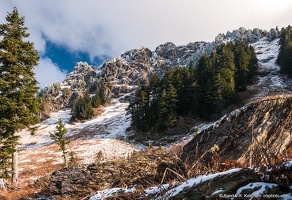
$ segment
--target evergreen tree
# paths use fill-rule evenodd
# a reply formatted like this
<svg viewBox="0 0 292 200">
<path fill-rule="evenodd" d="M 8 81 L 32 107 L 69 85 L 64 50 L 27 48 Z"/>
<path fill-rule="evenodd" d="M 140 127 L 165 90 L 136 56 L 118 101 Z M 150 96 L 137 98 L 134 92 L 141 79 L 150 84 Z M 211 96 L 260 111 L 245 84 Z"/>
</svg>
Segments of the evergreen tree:
<svg viewBox="0 0 292 200">
<path fill-rule="evenodd" d="M 72 110 L 72 120 L 84 120 L 89 119 L 93 117 L 93 109 L 91 103 L 91 102 L 88 90 L 84 96 L 85 97 L 82 97 L 78 98 L 77 102 L 73 105 Z"/>
<path fill-rule="evenodd" d="M 141 131 L 164 131 L 176 125 L 177 116 L 183 116 L 200 117 L 206 119 L 210 119 L 214 116 L 221 116 L 221 111 L 231 104 L 236 103 L 237 92 L 244 89 L 251 80 L 257 68 L 257 59 L 253 48 L 245 43 L 238 43 L 234 44 L 230 42 L 221 46 L 217 47 L 211 56 L 205 55 L 199 60 L 197 66 L 183 67 L 178 67 L 167 70 L 164 76 L 161 80 L 154 73 L 149 86 L 142 85 L 135 96 L 135 101 L 131 103 L 128 109 L 129 113 L 132 114 L 132 125 L 137 129 Z"/>
<path fill-rule="evenodd" d="M 57 126 L 56 124 L 56 129 L 57 129 L 54 133 L 50 133 L 50 135 L 51 139 L 55 141 L 55 142 L 59 147 L 62 152 L 63 163 L 63 167 L 66 167 L 67 165 L 67 161 L 66 154 L 68 153 L 67 150 L 67 144 L 69 144 L 69 142 L 67 141 L 65 141 L 65 135 L 67 132 L 67 128 L 66 130 L 65 125 L 62 121 L 62 119 L 59 119 Z"/>
<path fill-rule="evenodd" d="M 96 95 L 93 97 L 92 102 L 92 106 L 93 108 L 97 108 L 100 105 L 104 105 L 106 102 L 105 94 L 106 88 L 106 86 L 104 82 L 101 82 L 99 85 L 99 86 L 96 91 Z"/>
<path fill-rule="evenodd" d="M 157 115 L 158 115 L 158 118 L 156 126 L 158 131 L 163 131 L 168 128 L 171 127 L 173 127 L 176 123 L 176 118 L 177 116 L 176 111 L 177 99 L 177 95 L 175 87 L 171 84 L 167 87 L 167 88 L 162 90 L 161 98 L 159 99 Z"/>
<path fill-rule="evenodd" d="M 237 71 L 236 75 L 237 89 L 239 91 L 244 91 L 246 88 L 247 79 L 249 72 L 249 64 L 247 52 L 244 51 L 244 47 L 239 43 L 237 43 L 235 48 L 236 52 L 235 51 L 236 59 L 236 63 Z"/>
<path fill-rule="evenodd" d="M 292 27 L 290 26 L 286 27 L 288 28 L 284 28 L 281 30 L 280 43 L 280 51 L 277 60 L 277 64 L 281 66 L 281 72 L 284 73 L 285 73 L 292 77 Z"/>
<path fill-rule="evenodd" d="M 12 173 L 12 181 L 17 182 L 17 144 L 18 138 L 15 134 L 16 131 L 27 126 L 29 126 L 37 122 L 40 105 L 40 101 L 36 96 L 39 90 L 33 69 L 38 64 L 39 58 L 38 53 L 34 48 L 34 44 L 25 40 L 30 35 L 26 31 L 28 30 L 24 25 L 24 17 L 20 17 L 17 9 L 15 7 L 12 12 L 7 15 L 6 19 L 7 23 L 0 25 L 0 38 L 2 39 L 0 42 L 0 143 L 0 168 L 0 178 L 8 178 Z"/>
</svg>

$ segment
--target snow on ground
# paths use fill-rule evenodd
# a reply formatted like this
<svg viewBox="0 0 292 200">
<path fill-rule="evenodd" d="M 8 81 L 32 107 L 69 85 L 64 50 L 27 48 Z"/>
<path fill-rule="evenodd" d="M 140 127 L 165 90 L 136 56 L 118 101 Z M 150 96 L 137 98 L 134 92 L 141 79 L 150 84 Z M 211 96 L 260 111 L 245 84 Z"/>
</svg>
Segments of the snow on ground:
<svg viewBox="0 0 292 200">
<path fill-rule="evenodd" d="M 153 195 L 160 193 L 163 191 L 165 191 L 170 188 L 171 185 L 169 184 L 161 184 L 163 185 L 151 187 L 145 190 L 144 191 L 144 192 L 146 196 Z"/>
<path fill-rule="evenodd" d="M 253 91 L 256 93 L 253 100 L 262 97 L 275 94 L 292 93 L 291 90 L 289 81 L 286 76 L 280 74 L 280 66 L 277 65 L 276 62 L 279 52 L 280 47 L 279 43 L 279 39 L 276 39 L 270 42 L 267 38 L 263 38 L 258 41 L 252 44 L 251 44 L 254 48 L 257 55 L 259 66 L 258 70 L 260 74 L 258 77 L 257 83 L 248 87 L 249 91 Z"/>
<path fill-rule="evenodd" d="M 253 182 L 239 188 L 235 194 L 224 194 L 224 189 L 219 188 L 213 192 L 211 196 L 217 195 L 223 199 L 232 199 L 236 198 L 251 199 L 265 197 L 269 199 L 273 199 L 292 200 L 292 194 L 284 194 L 280 195 L 274 194 L 265 194 L 266 191 L 273 188 L 279 186 L 276 184 L 261 182 Z M 190 188 L 197 184 L 213 179 L 218 176 L 221 176 L 238 172 L 241 168 L 236 168 L 224 172 L 214 173 L 216 174 L 202 175 L 188 180 L 173 188 L 172 188 L 175 184 L 171 185 L 169 184 L 165 184 L 158 186 L 151 187 L 144 190 L 144 194 L 146 197 L 150 195 L 158 195 L 152 199 L 158 200 L 167 199 L 175 196 L 181 192 L 186 188 Z M 136 192 L 134 187 L 132 188 L 114 188 L 95 192 L 95 194 L 89 198 L 92 200 L 102 200 L 108 197 L 118 197 L 119 194 L 130 193 Z M 243 194 L 245 190 L 251 190 L 255 191 L 251 194 L 247 195 Z"/>
<path fill-rule="evenodd" d="M 119 188 L 115 188 L 99 191 L 94 194 L 89 200 L 102 200 L 108 197 L 111 197 L 115 195 L 128 193 L 132 193 L 136 190 L 133 186 L 133 188 L 125 188 L 127 189 Z"/>
<path fill-rule="evenodd" d="M 53 165 L 60 165 L 62 162 L 61 152 L 58 147 L 50 137 L 50 133 L 53 133 L 56 129 L 56 125 L 59 119 L 62 119 L 65 126 L 68 131 L 66 137 L 70 142 L 68 146 L 68 151 L 74 152 L 77 157 L 78 164 L 89 164 L 97 160 L 97 156 L 102 157 L 102 159 L 112 159 L 125 158 L 134 151 L 139 151 L 143 146 L 136 146 L 128 142 L 126 130 L 130 125 L 130 117 L 127 113 L 126 109 L 128 105 L 127 103 L 121 103 L 115 98 L 109 106 L 105 107 L 101 115 L 84 123 L 70 124 L 71 112 L 70 110 L 62 110 L 58 112 L 52 113 L 48 119 L 36 125 L 38 128 L 34 136 L 27 130 L 22 130 L 17 134 L 21 136 L 19 142 L 19 162 L 20 174 L 24 174 L 28 172 L 32 169 L 41 168 L 50 164 Z M 36 176 L 31 178 L 36 179 Z"/>
<path fill-rule="evenodd" d="M 69 149 L 74 152 L 77 152 L 77 156 L 81 162 L 81 163 L 86 164 L 94 163 L 95 161 L 99 160 L 121 159 L 119 158 L 124 159 L 131 155 L 134 151 L 138 151 L 138 150 L 135 146 L 123 141 L 115 139 L 110 138 L 107 138 L 103 139 L 80 140 L 76 140 L 78 145 L 70 145 L 73 146 Z"/>
<path fill-rule="evenodd" d="M 280 67 L 279 66 L 275 64 L 278 56 L 280 47 L 279 42 L 280 39 L 276 39 L 270 42 L 268 39 L 269 38 L 263 38 L 258 41 L 252 44 L 250 44 L 254 47 L 256 54 L 257 52 L 257 57 L 260 65 L 259 66 L 259 71 L 262 72 L 270 72 L 279 71 L 280 69 Z"/>
<path fill-rule="evenodd" d="M 130 117 L 127 113 L 126 108 L 128 107 L 128 103 L 121 103 L 117 101 L 115 101 L 109 106 L 105 107 L 105 108 L 102 114 L 96 118 L 88 121 L 84 123 L 80 123 L 73 125 L 68 125 L 68 137 L 73 136 L 81 132 L 85 129 L 88 136 L 88 139 L 91 139 L 92 137 L 97 138 L 121 138 L 126 137 L 126 130 L 130 125 Z"/>
<path fill-rule="evenodd" d="M 174 188 L 167 191 L 164 195 L 157 198 L 155 199 L 157 200 L 168 199 L 176 195 L 182 191 L 187 187 L 191 187 L 202 182 L 210 180 L 218 176 L 223 175 L 224 175 L 236 172 L 240 170 L 238 167 L 237 169 L 233 169 L 215 174 L 206 175 L 202 175 L 195 178 L 192 178 L 186 181 Z M 90 199 L 91 200 L 101 200 L 106 197 L 112 197 L 116 195 L 116 192 L 117 188 L 112 188 L 114 189 L 110 189 L 101 191 L 97 191 Z M 162 184 L 164 185 L 152 187 L 144 190 L 145 197 L 146 196 L 160 194 L 164 191 L 168 190 L 171 186 L 170 184 Z M 124 189 L 128 192 L 129 192 L 129 189 Z M 120 188 L 119 188 L 117 189 L 122 189 Z"/>
<path fill-rule="evenodd" d="M 276 194 L 265 194 L 265 191 L 272 189 L 278 186 L 277 184 L 268 183 L 262 182 L 253 182 L 239 188 L 234 196 L 237 197 L 243 197 L 243 198 L 252 200 L 253 199 L 261 199 L 263 198 L 268 199 L 272 199 L 291 200 L 292 198 L 292 194 L 288 193 L 289 194 L 280 194 L 282 195 Z M 243 194 L 245 189 L 246 190 L 252 191 L 255 190 L 252 194 L 246 195 Z M 233 199 L 232 197 L 231 199 Z"/>
<path fill-rule="evenodd" d="M 202 175 L 195 178 L 192 178 L 184 182 L 180 185 L 168 191 L 164 196 L 156 198 L 158 199 L 156 200 L 165 199 L 168 197 L 172 197 L 176 195 L 182 191 L 183 191 L 183 189 L 187 187 L 191 187 L 202 182 L 213 179 L 218 176 L 223 175 L 225 175 L 236 172 L 240 170 L 239 168 L 235 168 L 237 169 L 232 169 L 224 172 L 216 173 L 218 174 Z"/>
</svg>

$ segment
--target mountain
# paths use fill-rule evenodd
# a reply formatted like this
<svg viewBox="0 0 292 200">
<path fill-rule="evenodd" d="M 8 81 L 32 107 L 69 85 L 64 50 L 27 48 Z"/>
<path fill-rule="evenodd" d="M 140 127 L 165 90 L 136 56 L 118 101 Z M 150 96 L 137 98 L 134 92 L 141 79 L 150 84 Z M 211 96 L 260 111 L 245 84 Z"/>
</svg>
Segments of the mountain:
<svg viewBox="0 0 292 200">
<path fill-rule="evenodd" d="M 160 78 L 164 75 L 167 69 L 179 66 L 188 66 L 192 64 L 195 65 L 200 58 L 205 54 L 211 54 L 215 47 L 223 43 L 230 41 L 243 41 L 253 43 L 258 41 L 263 38 L 269 42 L 275 40 L 279 35 L 279 31 L 276 29 L 272 29 L 268 31 L 257 29 L 250 30 L 242 28 L 239 29 L 225 34 L 220 34 L 216 37 L 215 41 L 210 43 L 206 42 L 193 42 L 186 45 L 178 46 L 170 42 L 160 45 L 153 51 L 145 47 L 138 49 L 133 49 L 124 53 L 116 58 L 107 61 L 98 67 L 91 66 L 86 63 L 78 62 L 73 70 L 62 83 L 54 83 L 42 89 L 40 96 L 46 96 L 46 99 L 50 99 L 51 104 L 45 108 L 49 111 L 55 111 L 72 106 L 72 102 L 84 94 L 85 90 L 89 88 L 92 94 L 95 94 L 95 91 L 102 80 L 110 86 L 110 91 L 107 92 L 107 99 L 124 96 L 124 100 L 128 102 L 131 100 L 131 93 L 134 92 L 141 83 L 148 82 L 155 72 Z M 63 95 L 63 88 L 69 88 L 71 92 L 70 95 Z"/>
<path fill-rule="evenodd" d="M 153 51 L 144 47 L 128 51 L 116 58 L 107 61 L 100 66 L 96 67 L 83 62 L 77 63 L 73 70 L 62 83 L 53 83 L 41 90 L 40 95 L 43 100 L 48 119 L 37 124 L 38 128 L 34 136 L 29 134 L 27 130 L 20 131 L 19 158 L 21 184 L 28 185 L 35 190 L 33 197 L 41 197 L 48 193 L 47 199 L 61 197 L 80 199 L 86 196 L 92 200 L 101 199 L 109 193 L 119 195 L 137 189 L 137 193 L 146 198 L 165 199 L 172 197 L 177 199 L 194 197 L 196 195 L 203 199 L 216 197 L 212 195 L 226 192 L 239 193 L 244 190 L 262 192 L 271 192 L 274 187 L 280 193 L 281 182 L 277 185 L 258 182 L 263 180 L 258 173 L 250 169 L 232 169 L 226 172 L 216 173 L 212 160 L 217 153 L 221 164 L 229 160 L 233 165 L 228 167 L 243 167 L 250 163 L 255 164 L 261 161 L 268 164 L 282 158 L 284 154 L 290 156 L 292 152 L 291 141 L 291 128 L 292 82 L 290 78 L 280 73 L 280 67 L 275 63 L 279 50 L 279 32 L 277 28 L 266 31 L 258 29 L 249 30 L 241 28 L 234 31 L 218 35 L 214 42 L 194 42 L 186 45 L 178 46 L 170 42 L 160 45 Z M 205 54 L 211 54 L 215 47 L 229 41 L 245 41 L 250 43 L 256 51 L 259 64 L 259 68 L 253 84 L 247 86 L 247 90 L 239 94 L 244 106 L 228 113 L 216 122 L 201 123 L 193 127 L 189 133 L 175 137 L 177 143 L 165 147 L 153 148 L 150 140 L 148 148 L 134 141 L 130 141 L 130 117 L 126 109 L 140 83 L 148 82 L 151 76 L 155 73 L 162 77 L 167 69 L 179 66 L 195 65 L 199 58 Z M 105 83 L 107 87 L 105 93 L 107 104 L 98 108 L 98 114 L 93 118 L 87 121 L 71 123 L 71 108 L 76 99 L 84 95 L 87 90 L 94 96 L 99 85 Z M 68 131 L 66 138 L 70 142 L 69 150 L 75 153 L 78 161 L 78 165 L 60 170 L 62 161 L 59 150 L 50 138 L 49 133 L 55 130 L 56 123 L 61 117 Z M 200 155 L 204 170 L 193 174 L 188 171 L 198 160 L 198 155 Z M 138 197 L 131 195 L 124 198 L 133 199 Z M 166 174 L 166 168 L 170 169 L 170 174 Z M 115 188 L 114 192 L 104 189 Z M 149 187 L 160 183 L 164 184 L 154 187 Z M 183 145 L 182 155 L 179 154 Z M 210 175 L 201 175 L 206 172 Z"/>
</svg>

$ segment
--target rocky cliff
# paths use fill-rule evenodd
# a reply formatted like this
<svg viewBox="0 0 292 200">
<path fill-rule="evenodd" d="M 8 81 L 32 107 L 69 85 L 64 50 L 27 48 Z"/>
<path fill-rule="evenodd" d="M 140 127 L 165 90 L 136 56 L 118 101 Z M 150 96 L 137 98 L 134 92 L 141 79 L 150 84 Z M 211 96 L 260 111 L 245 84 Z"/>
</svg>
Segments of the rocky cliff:
<svg viewBox="0 0 292 200">
<path fill-rule="evenodd" d="M 131 93 L 135 91 L 138 86 L 142 83 L 148 82 L 152 75 L 155 73 L 162 77 L 167 69 L 179 66 L 188 66 L 191 64 L 195 64 L 205 54 L 210 54 L 216 46 L 229 41 L 245 41 L 251 43 L 258 41 L 265 36 L 270 41 L 278 37 L 279 33 L 278 29 L 272 29 L 268 31 L 257 29 L 250 30 L 242 28 L 224 34 L 219 34 L 213 42 L 192 42 L 185 45 L 177 46 L 170 42 L 160 45 L 153 51 L 145 47 L 141 47 L 140 49 L 133 49 L 115 58 L 108 60 L 98 67 L 91 66 L 86 63 L 78 62 L 73 70 L 62 83 L 55 83 L 48 86 L 41 91 L 41 96 L 47 95 L 47 102 L 50 104 L 49 111 L 55 111 L 67 107 L 71 107 L 73 101 L 88 88 L 93 95 L 101 81 L 105 81 L 110 89 L 107 95 L 110 98 L 114 98 L 124 96 L 121 100 L 129 101 L 131 98 Z"/>
<path fill-rule="evenodd" d="M 291 137 L 292 131 L 292 98 L 291 94 L 286 96 L 278 96 L 268 97 L 249 104 L 226 115 L 216 122 L 213 125 L 199 133 L 194 132 L 195 136 L 184 148 L 182 156 L 182 160 L 188 160 L 192 162 L 196 161 L 202 155 L 206 153 L 203 159 L 207 162 L 211 162 L 215 152 L 219 155 L 219 162 L 223 162 L 227 159 L 237 160 L 245 165 L 251 161 L 255 164 L 262 162 L 262 163 L 269 164 L 275 160 L 282 158 L 292 153 Z M 217 145 L 217 149 L 211 148 Z"/>
</svg>

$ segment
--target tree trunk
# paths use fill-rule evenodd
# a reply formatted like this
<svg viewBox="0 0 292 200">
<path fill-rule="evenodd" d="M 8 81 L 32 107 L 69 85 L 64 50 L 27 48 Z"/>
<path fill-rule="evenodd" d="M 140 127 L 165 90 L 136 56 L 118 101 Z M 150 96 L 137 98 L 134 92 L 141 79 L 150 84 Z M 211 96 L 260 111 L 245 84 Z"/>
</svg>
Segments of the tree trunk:
<svg viewBox="0 0 292 200">
<path fill-rule="evenodd" d="M 12 156 L 12 172 L 13 170 L 12 178 L 12 182 L 13 184 L 17 183 L 18 179 L 18 153 L 17 151 L 13 153 Z"/>
</svg>

